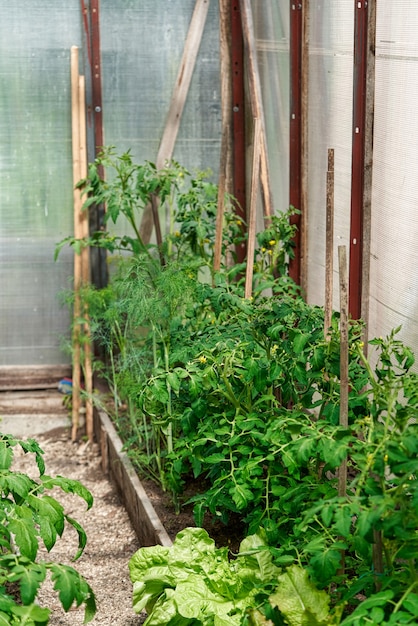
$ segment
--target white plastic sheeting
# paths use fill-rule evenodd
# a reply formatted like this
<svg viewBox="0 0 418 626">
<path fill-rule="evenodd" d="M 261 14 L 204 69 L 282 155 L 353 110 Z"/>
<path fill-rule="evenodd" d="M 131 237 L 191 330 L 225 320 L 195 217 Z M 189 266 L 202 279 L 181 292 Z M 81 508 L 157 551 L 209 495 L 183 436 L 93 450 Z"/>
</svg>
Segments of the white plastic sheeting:
<svg viewBox="0 0 418 626">
<path fill-rule="evenodd" d="M 308 257 L 307 298 L 312 303 L 323 305 L 325 293 L 325 238 L 326 216 L 326 181 L 328 149 L 334 149 L 335 161 L 334 285 L 334 308 L 338 308 L 338 245 L 346 245 L 349 252 L 350 224 L 352 119 L 353 67 L 354 17 L 354 3 L 346 0 L 310 0 L 309 92 L 308 128 Z"/>
<path fill-rule="evenodd" d="M 69 287 L 73 269 L 72 254 L 68 249 L 62 251 L 58 263 L 53 262 L 55 243 L 73 232 L 70 76 L 70 49 L 74 44 L 80 47 L 80 73 L 86 52 L 83 48 L 81 4 L 79 0 L 9 0 L 2 2 L 0 30 L 0 365 L 51 365 L 67 362 L 69 357 L 61 349 L 62 337 L 69 334 L 70 322 L 68 311 L 59 295 Z M 190 0 L 103 0 L 100 4 L 102 59 L 102 74 L 105 145 L 114 145 L 119 153 L 130 149 L 138 161 L 155 160 L 195 3 Z M 174 155 L 177 160 L 192 170 L 211 168 L 216 179 L 219 164 L 220 128 L 220 101 L 218 6 L 216 0 L 212 0 Z"/>
<path fill-rule="evenodd" d="M 69 254 L 63 254 L 58 263 L 53 260 L 55 243 L 72 232 L 72 193 L 69 67 L 70 46 L 80 42 L 79 0 L 23 0 L 2 2 L 0 26 L 0 365 L 52 365 L 65 362 L 68 357 L 60 351 L 61 335 L 68 334 L 69 318 L 67 309 L 58 298 L 58 293 L 67 287 L 72 271 L 72 261 Z"/>
<path fill-rule="evenodd" d="M 271 177 L 271 184 L 274 206 L 276 211 L 287 211 L 289 204 L 289 52 L 289 8 L 288 3 L 275 0 L 253 0 L 252 5 L 257 53 L 257 60 L 262 90 L 262 95 L 265 118 L 269 161 Z"/>
<path fill-rule="evenodd" d="M 376 81 L 372 215 L 370 316 L 370 335 L 375 336 L 386 335 L 392 328 L 402 324 L 400 337 L 418 353 L 418 178 L 418 120 L 417 109 L 418 87 L 418 3 L 414 0 L 398 0 L 394 2 L 377 2 Z"/>
<path fill-rule="evenodd" d="M 183 52 L 190 23 L 196 2 L 191 0 L 101 0 L 101 37 L 103 80 L 103 108 L 106 145 L 115 145 L 119 153 L 130 148 L 135 158 L 141 161 L 147 159 L 155 162 Z M 211 169 L 216 177 L 219 165 L 221 111 L 220 103 L 218 0 L 212 0 L 209 10 L 173 157 L 189 169 Z"/>
<path fill-rule="evenodd" d="M 417 211 L 418 189 L 416 170 L 418 159 L 418 118 L 416 114 L 418 75 L 418 4 L 413 0 L 400 0 L 395 3 L 386 1 L 377 3 L 376 68 L 371 238 L 369 336 L 385 336 L 392 328 L 402 325 L 400 337 L 418 353 L 418 215 Z M 349 251 L 350 230 L 353 73 L 354 3 L 343 0 L 310 0 L 309 89 L 309 121 L 308 256 L 308 300 L 318 304 L 324 303 L 325 226 L 327 151 L 330 147 L 335 149 L 334 308 L 338 309 L 338 276 L 337 247 L 344 244 Z"/>
</svg>

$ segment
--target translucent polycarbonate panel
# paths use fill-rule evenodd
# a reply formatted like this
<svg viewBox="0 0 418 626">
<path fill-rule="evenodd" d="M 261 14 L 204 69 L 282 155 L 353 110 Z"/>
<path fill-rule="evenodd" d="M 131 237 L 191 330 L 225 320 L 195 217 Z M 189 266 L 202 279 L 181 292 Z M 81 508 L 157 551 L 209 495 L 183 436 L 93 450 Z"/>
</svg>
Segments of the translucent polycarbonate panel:
<svg viewBox="0 0 418 626">
<path fill-rule="evenodd" d="M 252 0 L 253 17 L 257 51 L 257 60 L 260 77 L 267 138 L 272 193 L 275 211 L 284 211 L 288 209 L 289 203 L 289 55 L 289 7 L 288 3 L 272 0 Z"/>
<path fill-rule="evenodd" d="M 308 298 L 311 303 L 324 305 L 325 278 L 326 186 L 328 149 L 334 149 L 335 161 L 334 290 L 334 307 L 338 310 L 338 245 L 346 245 L 349 252 L 351 177 L 352 116 L 354 17 L 354 3 L 346 0 L 310 0 L 309 86 L 308 197 Z"/>
<path fill-rule="evenodd" d="M 70 47 L 80 44 L 80 9 L 78 0 L 23 0 L 16 2 L 9 0 L 1 3 L 0 38 L 0 365 L 51 365 L 68 362 L 68 357 L 60 348 L 62 335 L 69 334 L 69 316 L 60 299 L 60 293 L 67 288 L 72 271 L 71 254 L 65 254 L 54 264 L 55 243 L 73 232 L 72 179 L 70 78 Z"/>
<path fill-rule="evenodd" d="M 119 153 L 131 149 L 135 159 L 141 162 L 146 159 L 155 162 L 196 1 L 194 0 L 101 0 L 101 32 L 103 83 L 103 109 L 105 128 L 105 145 L 114 145 Z M 212 169 L 216 178 L 219 166 L 221 110 L 220 105 L 219 47 L 218 1 L 212 0 L 210 6 L 174 152 L 174 158 L 189 169 Z"/>
<path fill-rule="evenodd" d="M 415 0 L 398 0 L 395 2 L 377 3 L 376 76 L 374 155 L 372 209 L 370 318 L 370 336 L 385 336 L 392 328 L 402 325 L 401 338 L 416 351 L 418 347 L 418 220 L 418 180 L 417 176 L 418 156 L 418 117 L 416 113 L 416 106 L 418 95 L 418 5 Z"/>
</svg>

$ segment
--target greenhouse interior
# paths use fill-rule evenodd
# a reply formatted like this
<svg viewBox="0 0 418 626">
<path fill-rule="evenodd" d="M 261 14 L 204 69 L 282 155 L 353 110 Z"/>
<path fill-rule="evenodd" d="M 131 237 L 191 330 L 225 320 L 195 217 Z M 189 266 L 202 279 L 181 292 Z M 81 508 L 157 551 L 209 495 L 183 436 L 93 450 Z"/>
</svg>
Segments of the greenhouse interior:
<svg viewBox="0 0 418 626">
<path fill-rule="evenodd" d="M 106 624 L 162 626 L 348 626 L 418 624 L 418 274 L 418 219 L 413 210 L 418 194 L 418 140 L 415 89 L 418 84 L 418 5 L 416 0 L 49 0 L 4 1 L 1 11 L 0 126 L 0 480 L 1 487 L 0 624 Z M 114 545 L 117 516 L 125 543 L 112 568 L 122 587 L 100 568 Z M 56 561 L 55 542 L 66 544 L 66 529 L 78 536 L 72 554 Z M 104 522 L 84 520 L 86 506 Z M 51 478 L 48 463 L 59 473 Z"/>
</svg>

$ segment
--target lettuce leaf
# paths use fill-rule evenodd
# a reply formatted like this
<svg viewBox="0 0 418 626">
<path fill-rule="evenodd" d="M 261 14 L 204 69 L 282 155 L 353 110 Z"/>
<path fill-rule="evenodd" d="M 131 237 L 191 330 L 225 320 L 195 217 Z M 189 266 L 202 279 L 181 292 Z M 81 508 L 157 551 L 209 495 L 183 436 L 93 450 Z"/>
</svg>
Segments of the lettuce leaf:
<svg viewBox="0 0 418 626">
<path fill-rule="evenodd" d="M 313 585 L 309 579 L 308 572 L 300 567 L 294 565 L 288 568 L 286 572 L 278 577 L 279 584 L 276 591 L 270 598 L 270 602 L 273 607 L 277 607 L 286 619 L 286 623 L 290 626 L 327 626 L 332 623 L 329 611 L 329 603 L 330 599 L 327 593 L 319 590 Z"/>
</svg>

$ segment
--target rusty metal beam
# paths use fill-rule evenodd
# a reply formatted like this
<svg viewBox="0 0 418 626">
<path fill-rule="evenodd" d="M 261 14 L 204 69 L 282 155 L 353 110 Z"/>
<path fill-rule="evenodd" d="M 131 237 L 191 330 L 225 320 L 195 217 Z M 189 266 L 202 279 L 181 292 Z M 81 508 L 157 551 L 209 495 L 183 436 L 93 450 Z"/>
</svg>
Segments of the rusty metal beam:
<svg viewBox="0 0 418 626">
<path fill-rule="evenodd" d="M 368 49 L 368 16 L 369 12 L 367 0 L 355 0 L 354 31 L 354 64 L 353 87 L 353 120 L 352 143 L 352 172 L 351 195 L 350 242 L 349 283 L 349 312 L 352 319 L 360 319 L 362 311 L 363 265 L 363 238 L 364 202 L 365 145 L 366 117 L 366 97 Z"/>
<path fill-rule="evenodd" d="M 244 45 L 240 4 L 239 0 L 231 0 L 231 36 L 232 78 L 233 108 L 233 178 L 234 184 L 233 194 L 238 203 L 238 213 L 246 222 L 246 143 L 245 120 L 244 51 Z M 242 245 L 237 247 L 237 262 L 243 262 L 246 257 L 246 246 Z"/>
<path fill-rule="evenodd" d="M 302 2 L 297 2 L 290 0 L 290 126 L 289 149 L 289 203 L 300 211 L 302 207 L 302 140 L 303 136 L 302 103 L 302 83 L 303 33 L 303 9 Z M 296 225 L 298 229 L 295 236 L 294 258 L 290 263 L 289 274 L 296 283 L 300 284 L 301 280 L 301 215 L 296 215 L 291 218 L 291 223 Z"/>
<path fill-rule="evenodd" d="M 87 155 L 89 163 L 94 161 L 104 144 L 102 101 L 101 52 L 100 41 L 100 0 L 80 0 L 81 17 L 84 36 L 83 47 L 84 55 L 84 70 L 86 81 L 87 127 Z M 106 253 L 104 249 L 91 248 L 91 268 L 92 282 L 98 287 L 104 287 L 107 283 L 107 272 Z M 91 206 L 89 210 L 89 221 L 90 231 L 96 231 L 103 228 L 104 206 Z M 104 176 L 103 169 L 99 175 Z"/>
<path fill-rule="evenodd" d="M 100 0 L 91 0 L 91 43 L 92 65 L 92 80 L 93 102 L 95 137 L 95 147 L 96 153 L 100 151 L 104 145 L 102 91 L 101 56 L 100 33 Z"/>
</svg>

